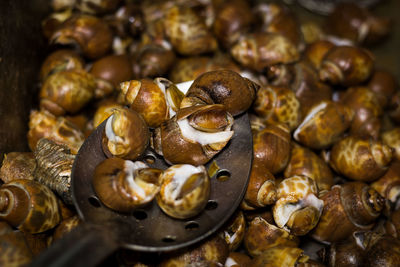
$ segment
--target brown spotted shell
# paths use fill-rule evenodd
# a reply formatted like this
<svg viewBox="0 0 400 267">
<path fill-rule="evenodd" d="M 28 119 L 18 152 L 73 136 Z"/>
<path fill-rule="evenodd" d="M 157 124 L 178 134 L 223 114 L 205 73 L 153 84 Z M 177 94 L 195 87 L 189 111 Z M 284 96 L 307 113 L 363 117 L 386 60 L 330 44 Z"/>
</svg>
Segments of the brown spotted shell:
<svg viewBox="0 0 400 267">
<path fill-rule="evenodd" d="M 67 113 L 75 113 L 82 109 L 94 96 L 96 85 L 95 78 L 90 74 L 85 71 L 79 70 L 67 70 L 54 73 L 47 78 L 43 84 L 40 91 L 40 107 L 48 110 L 57 116 Z"/>
<path fill-rule="evenodd" d="M 34 154 L 31 152 L 9 152 L 11 153 L 4 154 L 4 156 L 0 170 L 0 178 L 5 184 L 14 180 L 24 178 L 22 179 L 34 180 L 34 171 L 36 167 L 36 162 Z"/>
<path fill-rule="evenodd" d="M 295 140 L 308 147 L 314 149 L 322 149 L 327 148 L 340 139 L 345 131 L 349 128 L 354 114 L 350 108 L 336 102 L 328 101 L 323 101 L 309 110 L 307 115 L 306 115 L 301 123 L 294 132 L 293 136 Z"/>
<path fill-rule="evenodd" d="M 294 62 L 299 59 L 299 52 L 293 43 L 283 35 L 275 33 L 258 32 L 256 33 L 249 34 L 240 39 L 230 50 L 232 57 L 244 67 L 257 71 L 262 71 L 267 67 L 279 64 L 286 64 Z M 268 53 L 263 52 L 268 50 Z"/>
<path fill-rule="evenodd" d="M 337 172 L 353 180 L 368 182 L 374 181 L 383 175 L 387 170 L 392 158 L 392 149 L 388 146 L 378 141 L 361 139 L 353 136 L 347 136 L 339 141 L 332 147 L 330 155 L 330 166 Z"/>
<path fill-rule="evenodd" d="M 24 232 L 35 233 L 40 233 L 53 228 L 60 222 L 61 216 L 57 199 L 53 192 L 47 187 L 34 180 L 19 179 L 3 185 L 0 188 L 0 202 L 1 206 L 0 219 L 6 221 L 13 226 Z"/>
<path fill-rule="evenodd" d="M 324 201 L 324 208 L 320 220 L 318 224 L 312 233 L 312 237 L 317 240 L 330 243 L 346 239 L 350 234 L 356 230 L 367 230 L 372 228 L 375 220 L 379 217 L 384 205 L 384 198 L 380 196 L 376 190 L 361 182 L 348 182 L 341 185 L 336 185 L 327 193 L 320 198 Z"/>
<path fill-rule="evenodd" d="M 263 86 L 258 90 L 257 95 L 252 107 L 256 114 L 261 117 L 268 122 L 273 123 L 279 122 L 280 123 L 286 123 L 291 131 L 295 129 L 300 123 L 301 119 L 301 110 L 300 103 L 295 94 L 292 90 L 287 87 L 282 87 L 267 85 L 268 86 Z"/>
<path fill-rule="evenodd" d="M 206 26 L 203 20 L 191 8 L 185 7 L 173 6 L 166 11 L 163 22 L 166 36 L 171 43 L 173 47 L 179 54 L 188 55 L 198 55 L 203 53 L 215 51 L 217 47 L 217 42 L 216 40 Z"/>
<path fill-rule="evenodd" d="M 301 248 L 280 245 L 280 246 L 271 247 L 265 251 L 260 255 L 259 255 L 252 260 L 251 266 L 257 267 L 270 266 L 284 266 L 293 267 L 298 266 L 298 263 L 306 262 L 310 257 L 303 255 L 303 250 Z"/>
<path fill-rule="evenodd" d="M 109 117 L 111 116 L 114 111 L 114 109 L 123 108 L 123 105 L 112 99 L 108 98 L 98 103 L 98 106 L 94 114 L 93 119 L 93 127 L 97 127 L 104 121 Z"/>
<path fill-rule="evenodd" d="M 255 131 L 253 134 L 253 161 L 260 165 L 264 165 L 272 174 L 276 174 L 282 171 L 286 166 L 289 160 L 290 154 L 291 145 L 291 141 L 290 130 L 286 125 L 281 123 L 275 124 L 269 124 L 263 129 L 259 131 Z"/>
<path fill-rule="evenodd" d="M 244 238 L 246 226 L 246 223 L 245 218 L 243 212 L 239 210 L 239 211 L 236 212 L 226 224 L 226 225 L 221 232 L 221 234 L 224 238 L 226 242 L 229 246 L 229 249 L 231 252 L 237 250 L 240 245 L 241 245 Z"/>
<path fill-rule="evenodd" d="M 317 185 L 319 191 L 324 191 L 329 190 L 334 184 L 333 178 L 333 174 L 326 162 L 311 150 L 298 144 L 294 144 L 291 149 L 291 153 L 289 162 L 284 172 L 284 177 L 291 177 L 296 175 L 300 175 L 309 177 L 315 181 Z"/>
<path fill-rule="evenodd" d="M 178 164 L 170 167 L 164 171 L 161 177 L 161 188 L 159 193 L 156 198 L 159 206 L 166 214 L 174 218 L 185 219 L 192 217 L 200 213 L 205 207 L 209 198 L 210 192 L 210 179 L 204 166 L 195 166 L 187 164 Z"/>
<path fill-rule="evenodd" d="M 252 257 L 263 254 L 267 249 L 280 245 L 284 245 L 293 247 L 297 247 L 299 243 L 299 239 L 295 236 L 291 234 L 286 230 L 269 223 L 265 220 L 260 217 L 256 217 L 250 222 L 245 234 L 244 243 L 246 250 Z"/>
<path fill-rule="evenodd" d="M 393 156 L 398 160 L 400 160 L 400 127 L 396 127 L 392 129 L 382 132 L 381 135 L 382 142 L 393 149 Z"/>
<path fill-rule="evenodd" d="M 399 161 L 395 161 L 393 162 L 392 162 L 385 174 L 371 184 L 371 187 L 375 189 L 379 194 L 392 203 L 396 203 L 398 200 L 400 196 L 400 163 Z"/>
<path fill-rule="evenodd" d="M 107 23 L 100 18 L 91 15 L 83 14 L 75 14 L 61 24 L 51 37 L 51 42 L 59 44 L 77 44 L 85 56 L 89 57 L 91 59 L 96 59 L 106 54 L 112 46 L 112 33 Z"/>
<path fill-rule="evenodd" d="M 1 230 L 0 237 L 1 241 L 0 246 L 0 266 L 25 266 L 29 265 L 32 260 L 34 256 L 31 250 L 28 245 L 23 232 L 13 230 L 11 226 L 6 223 L 7 222 L 1 221 Z"/>
<path fill-rule="evenodd" d="M 248 110 L 254 101 L 259 86 L 250 80 L 231 70 L 217 70 L 204 73 L 195 79 L 181 103 L 181 108 L 189 107 L 198 104 L 223 104 L 228 112 L 234 116 L 242 113 Z"/>
<path fill-rule="evenodd" d="M 65 235 L 71 231 L 76 227 L 82 222 L 80 218 L 76 215 L 71 217 L 70 217 L 61 221 L 61 222 L 55 229 L 52 236 L 53 238 L 53 242 L 61 238 Z"/>
<path fill-rule="evenodd" d="M 335 46 L 328 51 L 324 57 L 319 72 L 319 76 L 322 81 L 336 85 L 351 86 L 359 84 L 367 80 L 372 73 L 374 65 L 374 60 L 371 54 L 362 48 L 350 46 Z"/>
</svg>

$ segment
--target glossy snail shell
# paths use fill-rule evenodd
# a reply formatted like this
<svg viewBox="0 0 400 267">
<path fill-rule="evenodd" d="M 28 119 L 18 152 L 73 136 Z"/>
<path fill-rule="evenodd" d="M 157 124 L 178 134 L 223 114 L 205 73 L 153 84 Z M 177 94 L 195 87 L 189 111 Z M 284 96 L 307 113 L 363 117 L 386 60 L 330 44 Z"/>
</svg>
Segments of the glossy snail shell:
<svg viewBox="0 0 400 267">
<path fill-rule="evenodd" d="M 103 161 L 98 165 L 96 166 L 92 182 L 96 194 L 102 203 L 109 208 L 121 212 L 128 212 L 145 205 L 153 200 L 160 189 L 160 176 L 162 171 L 157 169 L 149 168 L 142 162 L 138 161 L 134 162 L 117 158 L 110 158 Z"/>
<path fill-rule="evenodd" d="M 352 136 L 347 136 L 339 141 L 332 147 L 330 155 L 330 166 L 337 172 L 344 175 L 349 178 L 355 180 L 367 182 L 370 182 L 375 180 L 382 176 L 387 170 L 392 158 L 392 150 L 389 146 L 385 145 L 381 142 L 372 140 L 367 140 Z"/>
<path fill-rule="evenodd" d="M 244 243 L 247 252 L 254 257 L 262 254 L 268 249 L 280 245 L 295 247 L 299 244 L 299 238 L 291 234 L 286 230 L 269 223 L 265 220 L 260 217 L 256 217 L 251 221 L 250 220 L 249 225 L 245 234 Z"/>
<path fill-rule="evenodd" d="M 315 181 L 308 177 L 304 176 L 293 176 L 285 179 L 277 186 L 277 200 L 273 208 L 273 213 L 274 219 L 278 227 L 288 227 L 293 235 L 304 235 L 317 225 L 320 216 L 324 205 L 322 200 L 318 199 L 318 190 Z"/>
<path fill-rule="evenodd" d="M 230 253 L 227 259 L 226 258 L 225 266 L 228 267 L 242 267 L 251 266 L 251 258 L 246 254 L 242 252 L 230 252 Z"/>
<path fill-rule="evenodd" d="M 123 105 L 112 99 L 107 98 L 99 103 L 93 117 L 93 127 L 97 127 L 104 121 L 113 114 L 114 110 L 114 109 L 118 109 L 123 108 Z"/>
<path fill-rule="evenodd" d="M 255 257 L 252 261 L 252 266 L 256 267 L 271 266 L 284 266 L 293 267 L 298 266 L 298 263 L 305 262 L 307 261 L 309 257 L 303 254 L 303 250 L 299 248 L 287 246 L 276 246 L 270 248 L 266 250 L 261 254 Z"/>
<path fill-rule="evenodd" d="M 71 113 L 75 113 L 82 109 L 94 96 L 96 85 L 95 78 L 90 74 L 82 70 L 76 70 L 68 70 L 57 72 L 49 76 L 45 81 L 40 91 L 40 107 L 48 110 L 57 116 L 62 115 L 68 112 Z"/>
<path fill-rule="evenodd" d="M 39 233 L 54 228 L 60 221 L 61 217 L 59 207 L 56 196 L 54 194 L 49 188 L 35 181 L 31 180 L 19 179 L 3 185 L 0 188 L 0 199 L 1 207 L 0 218 L 15 227 L 24 232 L 35 233 Z"/>
<path fill-rule="evenodd" d="M 333 43 L 327 40 L 320 40 L 312 43 L 308 45 L 303 53 L 304 58 L 306 61 L 311 63 L 316 70 L 319 70 L 320 67 L 324 57 L 329 50 L 335 46 Z"/>
<path fill-rule="evenodd" d="M 284 174 L 285 178 L 290 177 L 297 175 L 300 175 L 309 177 L 315 181 L 319 192 L 329 190 L 334 185 L 333 174 L 326 162 L 311 150 L 298 144 L 292 145 L 290 158 L 289 162 L 285 169 Z"/>
<path fill-rule="evenodd" d="M 161 177 L 161 188 L 159 193 L 156 198 L 159 206 L 165 213 L 174 218 L 183 219 L 192 217 L 200 213 L 204 208 L 209 198 L 210 192 L 210 179 L 204 166 L 195 166 L 187 164 L 178 164 L 170 167 L 164 171 Z"/>
<path fill-rule="evenodd" d="M 240 245 L 241 245 L 245 235 L 246 223 L 245 218 L 243 212 L 239 210 L 229 219 L 226 225 L 221 232 L 221 234 L 224 238 L 226 242 L 229 246 L 229 249 L 231 252 L 237 250 Z"/>
<path fill-rule="evenodd" d="M 323 149 L 328 147 L 339 140 L 343 134 L 350 126 L 354 114 L 350 108 L 335 102 L 329 101 L 323 101 L 309 110 L 307 114 L 301 123 L 296 129 L 293 134 L 293 138 L 297 141 L 306 146 L 313 149 Z"/>
<path fill-rule="evenodd" d="M 330 191 L 322 196 L 320 197 L 324 202 L 324 208 L 318 224 L 312 232 L 312 237 L 323 242 L 331 243 L 346 239 L 350 234 L 356 230 L 367 230 L 372 228 L 375 220 L 379 217 L 384 205 L 384 198 L 380 196 L 376 190 L 361 182 L 348 182 L 344 184 L 333 186 Z"/>
<path fill-rule="evenodd" d="M 154 141 L 156 151 L 163 156 L 167 162 L 174 164 L 185 163 L 195 165 L 201 165 L 206 163 L 215 155 L 221 151 L 229 141 L 233 134 L 232 128 L 233 122 L 233 117 L 226 111 L 222 105 L 216 104 L 212 105 L 199 105 L 179 110 L 176 116 L 169 120 L 163 123 L 160 127 L 156 129 Z"/>
<path fill-rule="evenodd" d="M 0 170 L 0 179 L 5 183 L 11 182 L 11 181 L 22 178 L 30 180 L 34 180 L 34 171 L 36 167 L 36 161 L 33 152 L 9 152 L 11 153 L 4 154 L 4 156 Z"/>
<path fill-rule="evenodd" d="M 400 161 L 393 161 L 389 167 L 385 174 L 371 184 L 371 187 L 375 189 L 378 193 L 386 199 L 395 204 L 398 200 L 400 196 Z"/>
<path fill-rule="evenodd" d="M 228 112 L 234 116 L 235 116 L 248 110 L 256 96 L 256 92 L 259 86 L 248 79 L 244 78 L 239 74 L 230 70 L 218 70 L 204 73 L 196 78 L 190 87 L 184 99 L 182 100 L 180 108 L 189 107 L 198 104 L 223 104 Z"/>
<path fill-rule="evenodd" d="M 103 150 L 106 155 L 119 157 L 132 160 L 138 158 L 145 150 L 149 144 L 150 136 L 149 130 L 143 118 L 136 112 L 127 108 L 122 108 L 120 109 L 115 109 L 112 115 L 107 120 L 103 136 Z"/>
<path fill-rule="evenodd" d="M 279 64 L 286 64 L 294 62 L 299 59 L 299 53 L 295 45 L 287 38 L 281 34 L 273 33 L 258 32 L 249 34 L 240 39 L 230 50 L 230 52 L 234 59 L 240 63 L 244 67 L 257 71 L 262 71 L 267 67 Z M 264 51 L 268 51 L 268 53 L 264 53 Z"/>
<path fill-rule="evenodd" d="M 382 132 L 381 135 L 382 142 L 393 149 L 393 156 L 398 160 L 400 160 L 400 127 L 396 127 L 392 129 Z"/>
<path fill-rule="evenodd" d="M 391 72 L 380 69 L 376 69 L 372 75 L 367 85 L 368 88 L 375 93 L 379 101 L 379 105 L 383 108 L 387 106 L 391 98 L 398 88 L 398 85 L 395 76 Z"/>
</svg>

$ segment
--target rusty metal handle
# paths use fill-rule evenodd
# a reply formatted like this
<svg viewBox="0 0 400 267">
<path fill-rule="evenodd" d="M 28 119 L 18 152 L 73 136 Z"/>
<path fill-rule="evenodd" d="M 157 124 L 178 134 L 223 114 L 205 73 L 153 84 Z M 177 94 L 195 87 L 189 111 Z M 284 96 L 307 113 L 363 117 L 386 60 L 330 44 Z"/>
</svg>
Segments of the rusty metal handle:
<svg viewBox="0 0 400 267">
<path fill-rule="evenodd" d="M 45 266 L 52 267 L 82 266 L 86 267 L 95 266 L 98 264 L 118 248 L 117 242 L 115 242 L 115 234 L 108 228 L 101 225 L 95 225 L 88 223 L 82 223 L 64 237 L 56 242 L 36 258 L 33 261 L 30 265 L 32 267 L 41 267 Z"/>
</svg>

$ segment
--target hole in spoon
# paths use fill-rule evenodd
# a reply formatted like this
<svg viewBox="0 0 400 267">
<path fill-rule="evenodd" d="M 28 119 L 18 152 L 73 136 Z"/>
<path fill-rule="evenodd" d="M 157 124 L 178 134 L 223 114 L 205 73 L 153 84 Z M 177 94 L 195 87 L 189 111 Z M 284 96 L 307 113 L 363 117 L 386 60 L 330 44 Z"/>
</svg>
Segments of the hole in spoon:
<svg viewBox="0 0 400 267">
<path fill-rule="evenodd" d="M 92 196 L 88 198 L 88 202 L 94 207 L 97 208 L 101 207 L 101 204 L 99 199 L 95 196 Z"/>
<path fill-rule="evenodd" d="M 150 164 L 154 164 L 156 160 L 156 158 L 153 154 L 149 153 L 150 154 L 145 155 L 144 160 L 146 163 Z"/>
<path fill-rule="evenodd" d="M 231 173 L 227 170 L 226 169 L 222 169 L 217 172 L 216 179 L 219 181 L 226 181 L 231 177 Z"/>
<path fill-rule="evenodd" d="M 199 228 L 199 223 L 195 221 L 191 221 L 187 223 L 186 222 L 185 229 L 189 231 L 190 230 L 195 230 Z"/>
<path fill-rule="evenodd" d="M 173 236 L 167 235 L 169 236 L 166 236 L 161 240 L 166 243 L 171 243 L 176 241 L 176 237 L 174 236 Z"/>
<path fill-rule="evenodd" d="M 137 210 L 132 213 L 133 217 L 134 217 L 138 220 L 143 220 L 147 218 L 147 213 L 145 211 L 141 210 Z"/>
<path fill-rule="evenodd" d="M 209 200 L 206 205 L 205 209 L 208 210 L 213 210 L 217 209 L 218 205 L 218 203 L 214 200 Z"/>
</svg>

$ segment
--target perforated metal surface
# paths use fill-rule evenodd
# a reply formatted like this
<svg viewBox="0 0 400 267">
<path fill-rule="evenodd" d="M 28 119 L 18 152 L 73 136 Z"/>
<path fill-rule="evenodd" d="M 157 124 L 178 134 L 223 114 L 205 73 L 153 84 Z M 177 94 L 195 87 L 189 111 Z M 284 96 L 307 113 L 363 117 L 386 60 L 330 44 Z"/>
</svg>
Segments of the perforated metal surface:
<svg viewBox="0 0 400 267">
<path fill-rule="evenodd" d="M 240 203 L 245 193 L 252 160 L 252 136 L 247 113 L 235 118 L 234 131 L 234 136 L 228 144 L 206 167 L 213 161 L 220 167 L 220 171 L 211 178 L 211 194 L 206 209 L 196 217 L 185 220 L 174 219 L 164 214 L 155 201 L 143 209 L 137 210 L 131 214 L 121 214 L 111 210 L 101 204 L 92 188 L 91 181 L 95 167 L 106 158 L 102 150 L 101 143 L 102 133 L 106 124 L 101 124 L 86 141 L 81 148 L 73 166 L 72 181 L 72 190 L 74 203 L 81 218 L 86 222 L 105 226 L 105 230 L 112 229 L 117 231 L 110 231 L 110 235 L 114 235 L 119 246 L 140 251 L 168 251 L 184 247 L 195 243 L 207 237 L 219 229 L 234 212 Z M 164 169 L 168 167 L 164 160 L 149 148 L 141 159 L 151 158 L 155 161 L 149 166 Z M 217 178 L 224 175 L 224 179 Z M 229 178 L 225 180 L 227 173 Z"/>
</svg>

